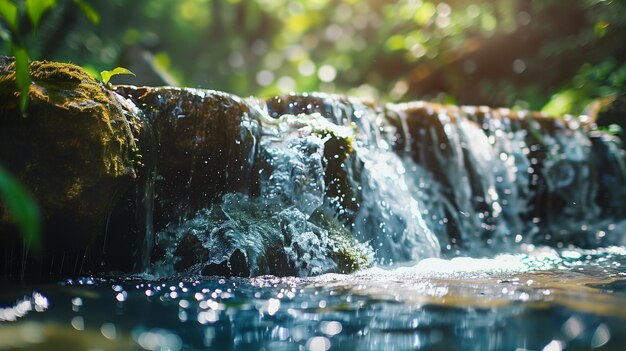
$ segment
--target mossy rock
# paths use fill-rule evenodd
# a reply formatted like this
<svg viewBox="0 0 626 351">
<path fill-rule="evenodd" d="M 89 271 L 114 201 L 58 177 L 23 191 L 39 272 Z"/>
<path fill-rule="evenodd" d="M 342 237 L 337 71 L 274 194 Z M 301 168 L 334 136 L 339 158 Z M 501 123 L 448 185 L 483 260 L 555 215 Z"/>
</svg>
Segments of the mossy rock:
<svg viewBox="0 0 626 351">
<path fill-rule="evenodd" d="M 92 78 L 86 71 L 76 65 L 44 61 L 34 61 L 29 66 L 32 82 L 28 91 L 29 102 L 26 110 L 23 114 L 18 107 L 20 94 L 15 81 L 15 63 L 12 58 L 2 57 L 0 61 L 0 154 L 0 164 L 21 180 L 33 194 L 41 209 L 44 223 L 43 244 L 44 252 L 51 255 L 62 252 L 83 251 L 103 229 L 108 214 L 115 201 L 115 197 L 136 177 L 132 153 L 135 148 L 133 133 L 138 131 L 140 123 L 124 103 L 123 99 Z M 7 211 L 0 206 L 0 232 L 16 232 Z"/>
<path fill-rule="evenodd" d="M 314 213 L 308 221 L 326 230 L 331 243 L 331 253 L 330 258 L 337 263 L 337 273 L 349 273 L 370 267 L 374 261 L 374 253 L 370 246 L 359 242 L 337 219 L 320 210 Z"/>
</svg>

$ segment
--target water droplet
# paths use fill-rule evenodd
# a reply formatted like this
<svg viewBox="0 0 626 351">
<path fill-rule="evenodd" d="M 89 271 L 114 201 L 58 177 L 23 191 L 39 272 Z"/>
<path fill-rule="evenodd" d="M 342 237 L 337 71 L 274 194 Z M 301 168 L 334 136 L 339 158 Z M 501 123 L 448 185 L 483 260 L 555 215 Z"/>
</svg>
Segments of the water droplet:
<svg viewBox="0 0 626 351">
<path fill-rule="evenodd" d="M 125 291 L 118 293 L 116 296 L 116 300 L 120 302 L 121 302 L 125 301 L 127 297 L 127 293 Z"/>
<path fill-rule="evenodd" d="M 545 351 L 562 351 L 563 349 L 564 343 L 561 341 L 557 340 L 553 340 L 545 346 L 542 350 Z"/>
<path fill-rule="evenodd" d="M 334 336 L 342 332 L 342 325 L 340 322 L 336 321 L 332 321 L 328 322 L 324 321 L 320 324 L 321 331 L 325 334 L 329 336 Z"/>
<path fill-rule="evenodd" d="M 569 318 L 563 325 L 561 329 L 563 333 L 564 333 L 568 340 L 572 340 L 576 338 L 584 331 L 585 327 L 583 321 L 575 315 Z"/>
<path fill-rule="evenodd" d="M 71 324 L 73 328 L 80 331 L 84 330 L 84 321 L 83 317 L 79 316 L 75 316 L 77 317 L 73 317 L 71 321 Z"/>
<path fill-rule="evenodd" d="M 309 339 L 306 344 L 307 349 L 311 351 L 325 351 L 330 349 L 331 343 L 329 339 L 325 337 L 321 336 L 317 336 Z"/>
<path fill-rule="evenodd" d="M 280 300 L 272 298 L 273 299 L 269 299 L 267 309 L 268 314 L 271 316 L 273 315 L 279 310 L 280 306 Z"/>
<path fill-rule="evenodd" d="M 116 328 L 114 324 L 110 323 L 105 323 L 101 326 L 100 330 L 103 336 L 108 339 L 115 339 L 117 336 Z"/>
<path fill-rule="evenodd" d="M 594 348 L 598 348 L 604 346 L 610 340 L 611 336 L 610 330 L 609 329 L 605 324 L 601 323 L 597 328 L 594 333 L 591 340 L 591 347 Z"/>
</svg>

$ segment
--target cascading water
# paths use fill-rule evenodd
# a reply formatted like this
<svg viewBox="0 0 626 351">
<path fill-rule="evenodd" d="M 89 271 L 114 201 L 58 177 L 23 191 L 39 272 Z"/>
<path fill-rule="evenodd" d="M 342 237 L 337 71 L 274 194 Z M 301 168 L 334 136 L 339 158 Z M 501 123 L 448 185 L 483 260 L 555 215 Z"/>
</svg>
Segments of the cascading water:
<svg viewBox="0 0 626 351">
<path fill-rule="evenodd" d="M 327 272 L 346 272 L 375 263 L 384 265 L 415 262 L 425 258 L 460 254 L 479 256 L 505 251 L 516 252 L 522 244 L 534 243 L 577 243 L 588 246 L 616 242 L 610 232 L 623 230 L 618 196 L 606 189 L 608 181 L 617 189 L 624 189 L 624 151 L 610 138 L 588 133 L 578 120 L 553 119 L 539 114 L 481 107 L 449 107 L 425 102 L 379 105 L 351 98 L 321 94 L 285 95 L 264 101 L 256 99 L 243 100 L 223 93 L 195 90 L 156 90 L 142 94 L 127 88 L 119 89 L 139 106 L 149 106 L 144 113 L 155 128 L 157 144 L 169 137 L 177 149 L 156 151 L 156 251 L 150 252 L 155 273 L 166 276 L 182 273 L 236 275 L 315 275 Z M 593 160 L 604 156 L 602 170 Z M 179 154 L 176 169 L 170 163 Z M 223 138 L 221 128 L 230 139 Z"/>
<path fill-rule="evenodd" d="M 351 151 L 334 171 L 328 173 L 328 183 L 333 185 L 328 189 L 326 202 L 358 240 L 370 244 L 377 254 L 376 261 L 385 264 L 412 261 L 422 258 L 439 256 L 439 244 L 423 218 L 422 211 L 427 210 L 418 195 L 413 182 L 408 176 L 400 156 L 390 151 L 391 137 L 395 132 L 383 126 L 384 120 L 380 110 L 368 106 L 356 99 L 343 99 L 339 97 L 319 95 L 297 97 L 283 97 L 288 102 L 283 107 L 276 103 L 280 97 L 268 102 L 270 115 L 277 116 L 284 113 L 292 113 L 304 115 L 320 114 L 336 125 L 353 128 L 354 134 L 351 138 Z M 332 160 L 337 155 L 329 153 L 326 158 Z"/>
<path fill-rule="evenodd" d="M 409 130 L 412 159 L 431 173 L 439 184 L 441 205 L 447 235 L 437 235 L 448 244 L 442 245 L 449 249 L 455 246 L 462 249 L 465 254 L 481 254 L 515 250 L 518 243 L 550 242 L 559 245 L 575 242 L 591 245 L 597 244 L 594 235 L 607 229 L 598 215 L 598 209 L 608 204 L 595 198 L 596 188 L 602 182 L 598 175 L 607 170 L 593 168 L 594 155 L 590 149 L 589 138 L 575 121 L 568 122 L 540 115 L 503 109 L 495 110 L 484 107 L 447 107 L 424 103 L 414 103 L 388 106 L 394 117 L 402 122 L 396 124 Z M 618 158 L 624 157 L 620 150 Z"/>
</svg>

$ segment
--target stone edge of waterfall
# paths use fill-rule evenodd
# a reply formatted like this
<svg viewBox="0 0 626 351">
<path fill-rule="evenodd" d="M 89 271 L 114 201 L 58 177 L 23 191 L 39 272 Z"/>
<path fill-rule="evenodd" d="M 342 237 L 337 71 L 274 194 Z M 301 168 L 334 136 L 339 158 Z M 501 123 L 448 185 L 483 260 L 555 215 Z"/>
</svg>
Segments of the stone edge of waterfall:
<svg viewBox="0 0 626 351">
<path fill-rule="evenodd" d="M 90 272 L 143 272 L 171 253 L 159 245 L 167 233 L 185 228 L 192 261 L 163 270 L 169 274 L 218 274 L 227 275 L 284 274 L 307 275 L 349 271 L 373 264 L 388 265 L 431 257 L 463 255 L 480 256 L 533 243 L 561 246 L 573 244 L 585 247 L 622 243 L 625 211 L 620 201 L 626 194 L 626 161 L 620 139 L 594 127 L 595 118 L 553 118 L 539 113 L 482 107 L 446 106 L 425 102 L 379 104 L 351 97 L 319 93 L 290 94 L 266 99 L 242 98 L 223 92 L 190 88 L 117 86 L 110 89 L 92 79 L 78 66 L 44 61 L 31 63 L 30 105 L 24 118 L 18 110 L 12 59 L 4 59 L 0 68 L 0 94 L 5 103 L 0 110 L 1 135 L 0 161 L 32 190 L 44 214 L 44 256 L 29 257 L 5 208 L 0 207 L 0 227 L 6 244 L 0 253 L 3 279 L 15 279 L 19 271 L 35 279 L 86 274 Z M 275 234 L 259 233 L 251 221 L 229 217 L 229 211 L 249 211 L 247 202 L 254 203 L 263 220 L 276 215 L 269 223 Z M 213 231 L 190 224 L 210 223 L 223 231 Z M 612 116 L 624 114 L 615 108 L 608 108 Z M 227 233 L 240 233 L 239 240 Z M 253 245 L 255 235 L 262 239 Z"/>
</svg>

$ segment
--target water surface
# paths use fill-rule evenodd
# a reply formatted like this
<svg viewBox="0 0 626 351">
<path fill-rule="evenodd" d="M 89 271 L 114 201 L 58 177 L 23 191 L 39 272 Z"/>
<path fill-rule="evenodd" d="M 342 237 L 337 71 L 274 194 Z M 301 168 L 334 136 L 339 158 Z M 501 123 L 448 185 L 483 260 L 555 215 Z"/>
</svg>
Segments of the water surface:
<svg viewBox="0 0 626 351">
<path fill-rule="evenodd" d="M 253 350 L 403 350 L 422 349 L 445 350 L 620 350 L 626 342 L 626 247 L 616 247 L 594 250 L 537 248 L 528 246 L 525 253 L 480 259 L 461 257 L 446 260 L 437 258 L 423 260 L 413 266 L 395 267 L 391 269 L 373 268 L 348 275 L 330 274 L 308 278 L 262 276 L 255 278 L 238 278 L 204 277 L 162 280 L 148 276 L 84 277 L 51 284 L 33 285 L 4 285 L 0 297 L 0 350 Z"/>
</svg>

